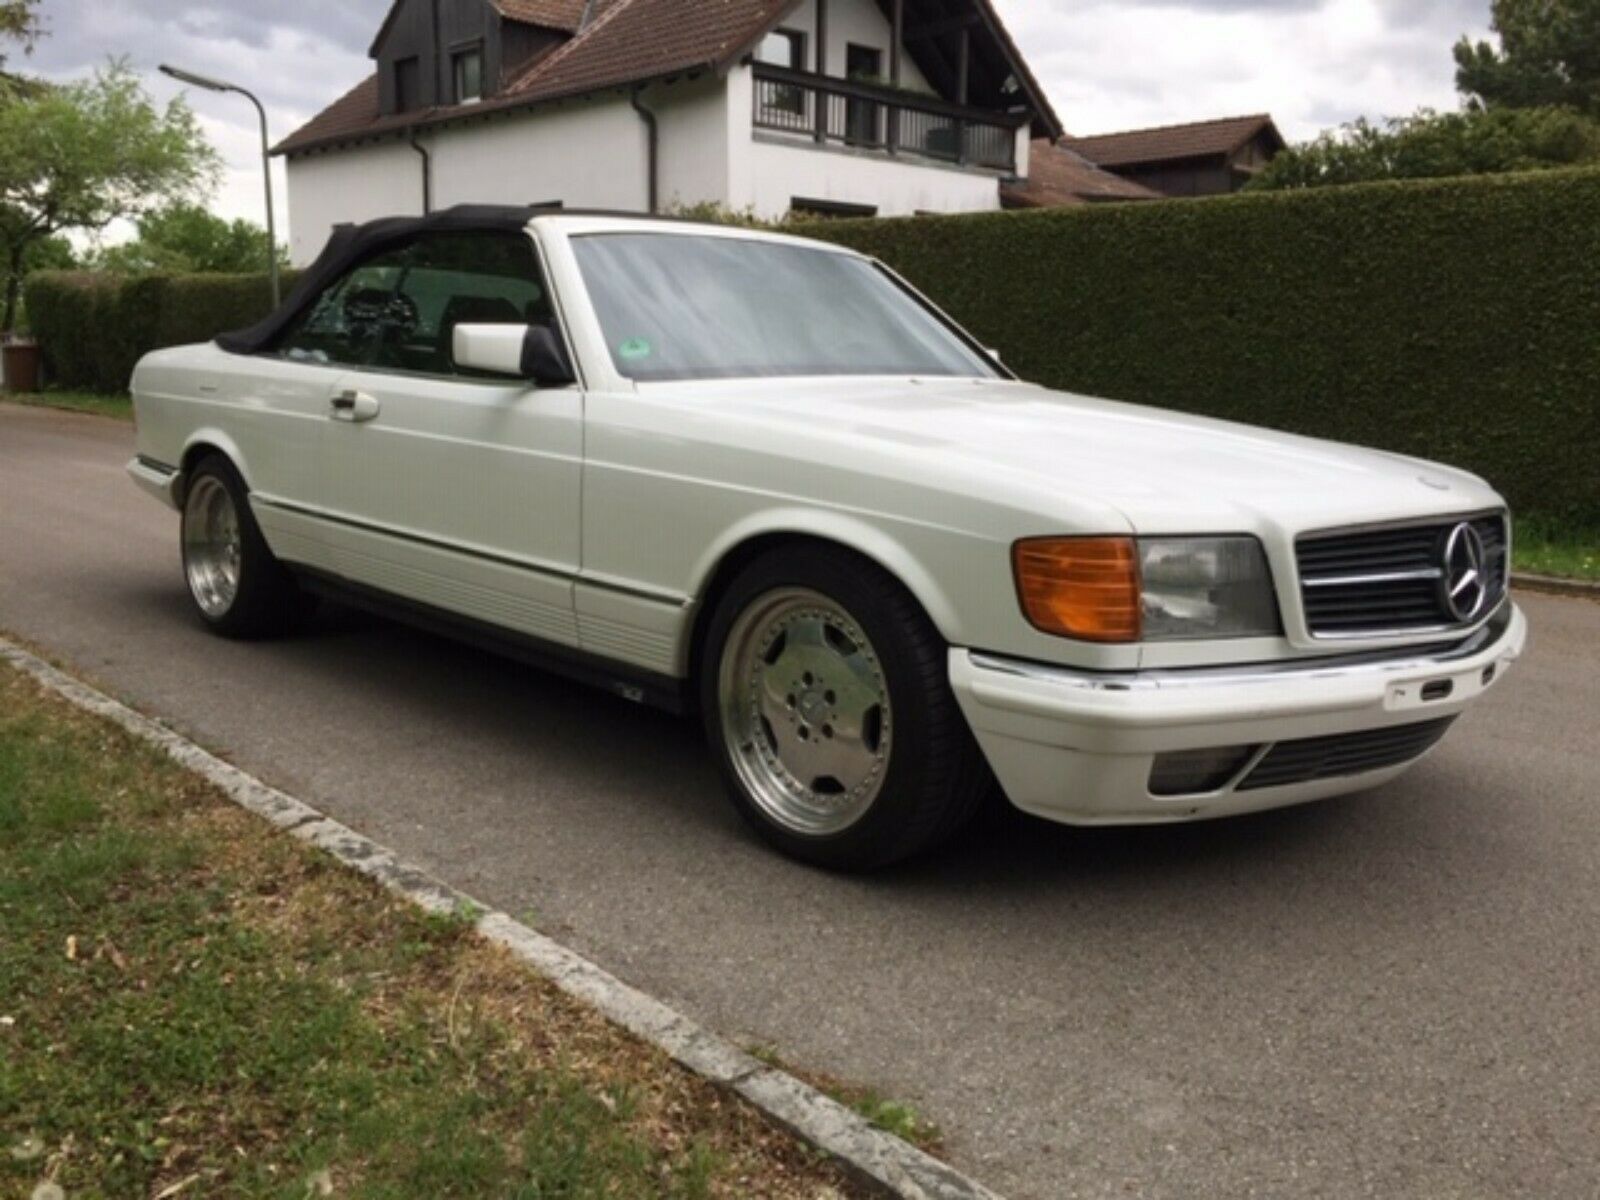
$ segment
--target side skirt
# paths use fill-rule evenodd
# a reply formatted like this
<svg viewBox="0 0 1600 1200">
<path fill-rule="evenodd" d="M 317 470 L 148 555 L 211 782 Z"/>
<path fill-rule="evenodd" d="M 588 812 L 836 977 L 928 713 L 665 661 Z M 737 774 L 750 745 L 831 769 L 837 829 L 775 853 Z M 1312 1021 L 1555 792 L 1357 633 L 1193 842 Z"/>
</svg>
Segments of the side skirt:
<svg viewBox="0 0 1600 1200">
<path fill-rule="evenodd" d="M 684 680 L 634 668 L 582 650 L 532 637 L 353 582 L 323 570 L 292 563 L 284 564 L 311 593 L 438 635 L 486 650 L 609 692 L 624 699 L 683 716 L 689 712 L 691 690 Z"/>
</svg>

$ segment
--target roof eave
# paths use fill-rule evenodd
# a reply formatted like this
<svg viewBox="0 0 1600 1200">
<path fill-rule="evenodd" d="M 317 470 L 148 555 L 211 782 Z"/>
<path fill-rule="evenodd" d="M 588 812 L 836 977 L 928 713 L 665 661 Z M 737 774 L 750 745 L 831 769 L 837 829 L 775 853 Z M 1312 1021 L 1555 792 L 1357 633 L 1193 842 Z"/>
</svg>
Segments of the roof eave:
<svg viewBox="0 0 1600 1200">
<path fill-rule="evenodd" d="M 718 68 L 716 63 L 707 62 L 678 67 L 647 77 L 573 89 L 569 91 L 518 99 L 508 98 L 501 102 L 483 102 L 463 108 L 425 110 L 416 120 L 399 124 L 329 135 L 291 146 L 288 139 L 269 150 L 270 155 L 291 158 L 319 150 L 371 141 L 402 138 L 418 131 L 529 111 L 548 104 L 556 104 L 614 93 L 626 93 L 651 84 L 693 77 Z"/>
</svg>

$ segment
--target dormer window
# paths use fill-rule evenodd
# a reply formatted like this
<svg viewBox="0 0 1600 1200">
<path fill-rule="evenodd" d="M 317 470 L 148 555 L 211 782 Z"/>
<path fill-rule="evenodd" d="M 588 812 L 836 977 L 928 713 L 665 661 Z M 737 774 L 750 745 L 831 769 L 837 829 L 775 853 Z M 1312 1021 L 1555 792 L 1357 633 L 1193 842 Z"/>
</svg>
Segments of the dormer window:
<svg viewBox="0 0 1600 1200">
<path fill-rule="evenodd" d="M 451 54 L 452 77 L 452 102 L 458 104 L 464 104 L 481 100 L 484 94 L 483 81 L 483 49 L 480 43 L 456 51 Z"/>
</svg>

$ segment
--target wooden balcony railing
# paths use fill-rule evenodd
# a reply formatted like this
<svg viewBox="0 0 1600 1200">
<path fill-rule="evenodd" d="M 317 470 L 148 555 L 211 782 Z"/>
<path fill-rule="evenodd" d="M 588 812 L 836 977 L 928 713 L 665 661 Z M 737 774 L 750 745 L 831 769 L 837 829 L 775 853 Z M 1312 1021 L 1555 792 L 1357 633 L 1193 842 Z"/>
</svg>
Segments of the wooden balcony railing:
<svg viewBox="0 0 1600 1200">
<path fill-rule="evenodd" d="M 1015 171 L 1016 131 L 1027 117 L 949 103 L 935 97 L 757 63 L 754 67 L 754 125 L 759 129 L 809 137 L 818 143 L 843 145 L 872 152 L 909 156 L 1005 171 Z"/>
</svg>

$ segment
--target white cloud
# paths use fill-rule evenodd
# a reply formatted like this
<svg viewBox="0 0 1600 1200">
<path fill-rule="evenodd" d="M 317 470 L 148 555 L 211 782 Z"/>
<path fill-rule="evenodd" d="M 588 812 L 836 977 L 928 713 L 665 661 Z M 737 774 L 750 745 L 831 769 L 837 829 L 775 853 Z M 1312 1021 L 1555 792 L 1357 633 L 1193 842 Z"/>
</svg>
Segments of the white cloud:
<svg viewBox="0 0 1600 1200">
<path fill-rule="evenodd" d="M 1485 33 L 1488 0 L 1337 0 L 1131 3 L 1121 0 L 996 0 L 998 7 L 1068 127 L 1073 133 L 1093 133 L 1262 111 L 1272 112 L 1289 138 L 1300 139 L 1358 116 L 1406 113 L 1424 105 L 1448 109 L 1456 104 L 1450 46 L 1464 32 Z"/>
</svg>

